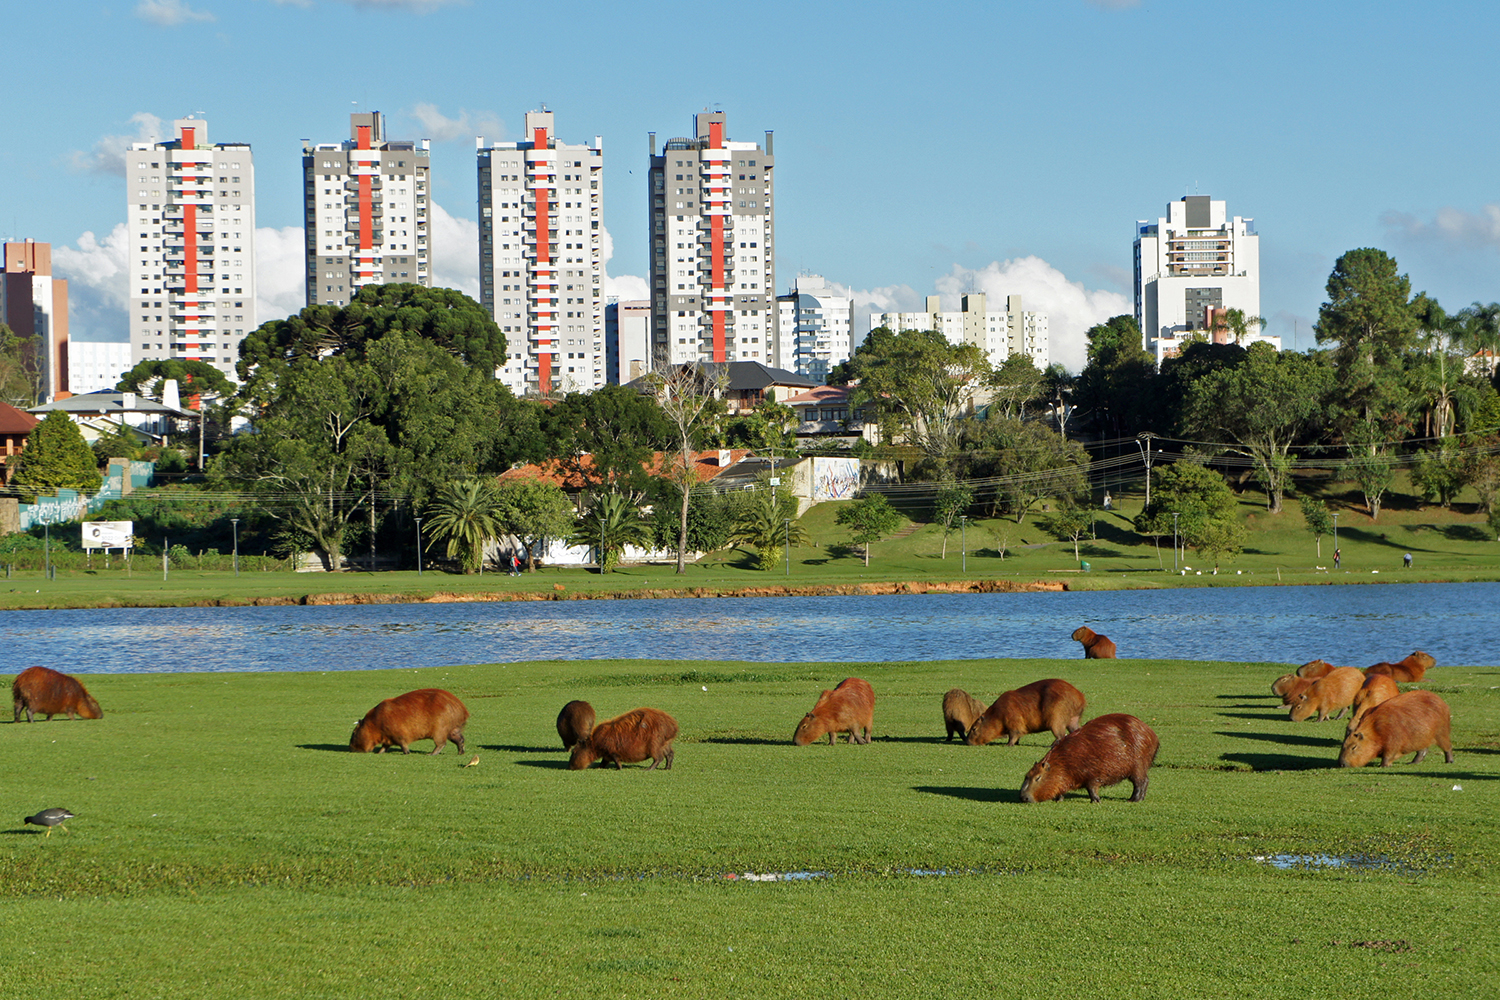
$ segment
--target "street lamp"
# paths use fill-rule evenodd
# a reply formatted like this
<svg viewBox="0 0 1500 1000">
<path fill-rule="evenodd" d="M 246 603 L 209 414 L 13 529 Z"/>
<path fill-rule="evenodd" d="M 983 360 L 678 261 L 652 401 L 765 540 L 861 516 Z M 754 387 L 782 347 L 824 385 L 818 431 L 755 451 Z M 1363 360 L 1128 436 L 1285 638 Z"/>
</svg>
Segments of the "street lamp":
<svg viewBox="0 0 1500 1000">
<path fill-rule="evenodd" d="M 1333 540 L 1335 552 L 1336 569 L 1339 561 L 1339 549 L 1337 537 L 1337 528 L 1339 512 L 1332 512 L 1333 526 Z"/>
<path fill-rule="evenodd" d="M 966 515 L 960 515 L 961 523 L 961 551 L 962 571 L 966 574 Z"/>
<path fill-rule="evenodd" d="M 791 546 L 790 531 L 790 518 L 784 519 L 785 533 L 784 539 L 786 551 L 786 575 L 789 579 L 790 573 L 790 550 Z"/>
<path fill-rule="evenodd" d="M 417 563 L 419 576 L 422 575 L 422 553 L 421 524 L 423 517 L 415 517 L 417 538 Z"/>
<path fill-rule="evenodd" d="M 44 578 L 50 580 L 52 576 L 50 560 L 50 523 L 45 523 L 44 528 Z"/>
<path fill-rule="evenodd" d="M 1172 512 L 1174 528 L 1174 573 L 1178 573 L 1178 522 L 1179 512 Z"/>
<path fill-rule="evenodd" d="M 239 518 L 231 518 L 234 541 L 233 565 L 235 576 L 239 575 L 238 555 L 237 526 Z"/>
<path fill-rule="evenodd" d="M 1152 462 L 1151 440 L 1156 436 L 1153 432 L 1146 431 L 1137 434 L 1137 443 L 1142 452 L 1146 471 L 1146 506 L 1150 507 L 1150 488 L 1151 482 L 1150 477 Z"/>
</svg>

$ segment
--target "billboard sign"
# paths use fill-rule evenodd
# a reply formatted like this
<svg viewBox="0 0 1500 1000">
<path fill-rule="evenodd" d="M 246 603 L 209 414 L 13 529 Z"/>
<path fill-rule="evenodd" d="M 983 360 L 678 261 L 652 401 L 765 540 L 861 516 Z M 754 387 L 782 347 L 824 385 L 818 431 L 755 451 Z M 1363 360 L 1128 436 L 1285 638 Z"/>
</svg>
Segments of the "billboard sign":
<svg viewBox="0 0 1500 1000">
<path fill-rule="evenodd" d="M 82 546 L 85 550 L 104 549 L 133 549 L 133 521 L 112 521 L 92 522 L 84 521 L 82 525 Z"/>
</svg>

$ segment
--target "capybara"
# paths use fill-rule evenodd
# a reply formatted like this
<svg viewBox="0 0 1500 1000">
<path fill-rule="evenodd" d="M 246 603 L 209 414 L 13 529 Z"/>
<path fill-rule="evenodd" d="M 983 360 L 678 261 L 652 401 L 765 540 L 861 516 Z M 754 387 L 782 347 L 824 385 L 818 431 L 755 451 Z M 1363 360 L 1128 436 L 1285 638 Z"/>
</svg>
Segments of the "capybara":
<svg viewBox="0 0 1500 1000">
<path fill-rule="evenodd" d="M 1111 659 L 1116 658 L 1116 644 L 1106 636 L 1096 633 L 1087 627 L 1082 625 L 1072 634 L 1072 638 L 1082 644 L 1085 658 Z"/>
<path fill-rule="evenodd" d="M 570 749 L 578 743 L 587 738 L 595 723 L 595 711 L 588 702 L 580 700 L 572 700 L 563 707 L 556 720 L 556 729 L 565 749 Z"/>
<path fill-rule="evenodd" d="M 606 766 L 612 762 L 617 770 L 625 763 L 636 763 L 649 758 L 653 761 L 647 771 L 661 765 L 663 770 L 671 769 L 674 757 L 673 741 L 678 732 L 678 724 L 672 716 L 658 709 L 641 707 L 595 725 L 587 736 L 573 747 L 568 768 L 575 770 L 586 768 L 597 759 Z"/>
<path fill-rule="evenodd" d="M 1368 711 L 1354 730 L 1346 735 L 1338 761 L 1341 767 L 1362 767 L 1378 755 L 1384 768 L 1407 752 L 1416 752 L 1411 763 L 1421 763 L 1433 742 L 1444 750 L 1446 763 L 1453 763 L 1449 707 L 1440 697 L 1430 691 L 1408 691 L 1388 700 Z"/>
<path fill-rule="evenodd" d="M 838 733 L 849 733 L 849 743 L 870 743 L 873 723 L 874 694 L 870 685 L 862 679 L 853 677 L 844 679 L 833 691 L 824 690 L 811 711 L 804 716 L 795 730 L 793 741 L 796 746 L 805 746 L 827 734 L 830 745 L 835 744 Z"/>
<path fill-rule="evenodd" d="M 1335 668 L 1333 664 L 1321 659 L 1316 659 L 1302 665 L 1296 672 L 1297 676 L 1316 680 L 1324 676 Z"/>
<path fill-rule="evenodd" d="M 1346 732 L 1352 732 L 1357 726 L 1362 717 L 1376 706 L 1398 695 L 1400 691 L 1394 679 L 1388 675 L 1377 674 L 1367 676 L 1360 689 L 1356 694 L 1353 704 L 1353 709 Z"/>
<path fill-rule="evenodd" d="M 946 731 L 945 741 L 951 741 L 956 734 L 961 740 L 972 725 L 984 712 L 985 706 L 962 689 L 954 688 L 946 693 L 943 700 L 943 712 Z"/>
<path fill-rule="evenodd" d="M 1081 728 L 1059 739 L 1028 772 L 1021 786 L 1021 799 L 1027 802 L 1051 801 L 1079 788 L 1087 789 L 1092 802 L 1100 802 L 1099 789 L 1129 778 L 1134 786 L 1129 801 L 1142 801 L 1147 791 L 1148 770 L 1153 764 L 1159 748 L 1159 740 L 1153 730 L 1137 717 L 1116 713 L 1097 717 Z"/>
<path fill-rule="evenodd" d="M 1054 742 L 1065 734 L 1078 729 L 1086 697 L 1076 687 L 1061 679 L 1046 679 L 1001 694 L 968 731 L 964 741 L 970 746 L 981 746 L 1003 737 L 1007 739 L 1007 745 L 1015 745 L 1023 735 L 1050 730 L 1054 736 Z"/>
<path fill-rule="evenodd" d="M 1435 659 L 1422 651 L 1416 651 L 1397 663 L 1381 662 L 1365 669 L 1366 676 L 1377 675 L 1389 676 L 1399 683 L 1409 683 L 1422 680 L 1427 670 L 1435 666 Z"/>
<path fill-rule="evenodd" d="M 55 714 L 66 714 L 68 718 L 102 719 L 102 711 L 98 703 L 75 677 L 41 666 L 32 666 L 22 671 L 13 681 L 14 722 L 19 722 L 23 709 L 29 722 L 34 721 L 34 714 L 44 714 L 49 722 Z"/>
<path fill-rule="evenodd" d="M 1338 719 L 1353 702 L 1365 679 L 1362 671 L 1352 667 L 1339 667 L 1317 680 L 1290 703 L 1289 717 L 1292 722 L 1303 721 L 1316 713 L 1318 722 L 1325 721 L 1333 712 L 1332 719 Z"/>
<path fill-rule="evenodd" d="M 1316 680 L 1299 676 L 1295 674 L 1286 674 L 1276 680 L 1272 686 L 1272 691 L 1281 697 L 1283 705 L 1289 705 L 1300 695 L 1313 685 Z"/>
<path fill-rule="evenodd" d="M 404 754 L 409 753 L 409 745 L 417 740 L 432 739 L 435 744 L 431 754 L 436 755 L 450 739 L 459 753 L 463 752 L 464 742 L 463 730 L 468 718 L 467 709 L 458 698 L 446 690 L 429 688 L 416 690 L 383 701 L 370 710 L 356 726 L 350 738 L 350 751 L 366 752 L 376 748 L 383 753 L 388 746 L 399 746 Z"/>
</svg>

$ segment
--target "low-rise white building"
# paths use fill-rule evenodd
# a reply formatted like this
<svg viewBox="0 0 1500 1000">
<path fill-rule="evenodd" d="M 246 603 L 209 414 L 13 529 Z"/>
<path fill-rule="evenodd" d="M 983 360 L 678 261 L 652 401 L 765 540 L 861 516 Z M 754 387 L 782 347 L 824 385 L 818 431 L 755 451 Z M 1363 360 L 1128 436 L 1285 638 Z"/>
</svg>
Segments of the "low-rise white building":
<svg viewBox="0 0 1500 1000">
<path fill-rule="evenodd" d="M 1005 310 L 989 310 L 985 293 L 969 293 L 962 296 L 959 311 L 945 311 L 941 309 L 939 296 L 927 296 L 924 312 L 892 312 L 871 314 L 871 328 L 884 327 L 896 332 L 907 330 L 935 330 L 942 333 L 951 344 L 974 344 L 984 350 L 991 363 L 997 366 L 1013 353 L 1028 354 L 1039 369 L 1045 369 L 1050 362 L 1048 314 L 1023 309 L 1021 295 L 1007 296 Z"/>
<path fill-rule="evenodd" d="M 830 370 L 848 359 L 852 351 L 853 299 L 841 294 L 820 275 L 802 274 L 795 279 L 791 292 L 777 297 L 778 313 L 774 366 L 793 371 L 818 381 L 826 381 Z"/>
<path fill-rule="evenodd" d="M 110 342 L 73 340 L 69 342 L 68 361 L 68 383 L 73 394 L 85 394 L 113 390 L 122 376 L 132 368 L 131 359 L 132 348 L 128 341 Z"/>
</svg>

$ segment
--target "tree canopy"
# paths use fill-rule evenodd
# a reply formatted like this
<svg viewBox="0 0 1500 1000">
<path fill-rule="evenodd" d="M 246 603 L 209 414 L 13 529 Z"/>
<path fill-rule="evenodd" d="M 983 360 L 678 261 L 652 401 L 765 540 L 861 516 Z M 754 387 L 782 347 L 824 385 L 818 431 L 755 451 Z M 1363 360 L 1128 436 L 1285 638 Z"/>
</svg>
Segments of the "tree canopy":
<svg viewBox="0 0 1500 1000">
<path fill-rule="evenodd" d="M 957 448 L 960 421 L 972 411 L 974 397 L 990 377 L 991 367 L 983 350 L 975 344 L 951 344 L 940 331 L 903 331 L 895 334 L 883 328 L 871 332 L 851 358 L 844 372 L 859 384 L 850 395 L 851 408 L 869 404 L 883 417 L 893 419 L 901 434 L 932 459 L 944 460 Z"/>
<path fill-rule="evenodd" d="M 84 439 L 76 423 L 63 411 L 53 410 L 32 429 L 16 462 L 10 485 L 25 503 L 34 503 L 39 496 L 53 494 L 60 489 L 72 489 L 84 494 L 93 494 L 99 490 L 102 480 L 94 454 Z"/>
<path fill-rule="evenodd" d="M 1146 428 L 1146 413 L 1151 409 L 1151 394 L 1148 388 L 1156 373 L 1155 361 L 1144 348 L 1141 330 L 1132 316 L 1121 315 L 1088 329 L 1087 363 L 1078 378 L 1074 396 L 1079 406 L 1089 409 L 1095 422 L 1116 436 L 1125 436 Z"/>
</svg>

